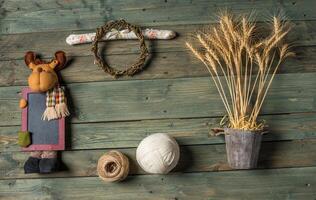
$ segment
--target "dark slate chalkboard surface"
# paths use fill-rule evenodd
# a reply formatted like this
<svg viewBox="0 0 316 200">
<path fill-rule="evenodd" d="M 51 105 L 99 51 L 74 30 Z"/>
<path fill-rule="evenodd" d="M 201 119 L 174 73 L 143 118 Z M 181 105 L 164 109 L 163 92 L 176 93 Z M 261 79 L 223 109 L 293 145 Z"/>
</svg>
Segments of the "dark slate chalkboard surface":
<svg viewBox="0 0 316 200">
<path fill-rule="evenodd" d="M 25 148 L 22 148 L 23 151 L 30 151 L 53 150 L 65 150 L 65 118 L 61 118 L 57 120 L 45 121 L 47 120 L 42 120 L 42 116 L 46 108 L 46 93 L 40 93 L 34 92 L 29 88 L 23 88 L 22 93 L 23 98 L 27 100 L 28 104 L 27 107 L 22 110 L 22 125 L 21 130 L 30 132 L 32 141 L 31 145 Z"/>
<path fill-rule="evenodd" d="M 57 144 L 58 142 L 58 137 L 59 127 L 58 120 L 44 121 L 41 119 L 42 115 L 46 108 L 46 94 L 44 93 L 29 93 L 28 96 L 28 131 L 31 133 L 32 137 L 32 144 Z"/>
</svg>

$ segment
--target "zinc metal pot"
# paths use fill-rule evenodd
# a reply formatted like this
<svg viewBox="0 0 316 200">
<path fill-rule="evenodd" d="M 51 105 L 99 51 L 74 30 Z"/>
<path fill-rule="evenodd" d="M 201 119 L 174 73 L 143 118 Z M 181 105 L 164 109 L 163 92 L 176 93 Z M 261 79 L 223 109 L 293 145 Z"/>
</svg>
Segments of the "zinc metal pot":
<svg viewBox="0 0 316 200">
<path fill-rule="evenodd" d="M 247 131 L 236 129 L 224 128 L 225 136 L 226 148 L 228 163 L 232 169 L 249 169 L 256 168 L 257 166 L 262 137 L 262 132 L 258 131 Z"/>
</svg>

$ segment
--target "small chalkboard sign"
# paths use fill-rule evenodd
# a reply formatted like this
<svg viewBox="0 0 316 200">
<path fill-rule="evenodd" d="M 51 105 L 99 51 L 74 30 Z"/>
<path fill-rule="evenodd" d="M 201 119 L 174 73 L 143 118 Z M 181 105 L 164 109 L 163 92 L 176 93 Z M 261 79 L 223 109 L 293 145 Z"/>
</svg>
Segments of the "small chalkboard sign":
<svg viewBox="0 0 316 200">
<path fill-rule="evenodd" d="M 32 92 L 30 88 L 24 88 L 22 91 L 23 98 L 27 100 L 27 107 L 22 110 L 22 131 L 26 131 L 30 132 L 31 136 L 31 145 L 26 148 L 22 148 L 23 151 L 31 151 L 54 150 L 65 150 L 65 117 L 57 120 L 49 120 L 51 121 L 42 120 L 42 115 L 46 108 L 46 93 Z"/>
</svg>

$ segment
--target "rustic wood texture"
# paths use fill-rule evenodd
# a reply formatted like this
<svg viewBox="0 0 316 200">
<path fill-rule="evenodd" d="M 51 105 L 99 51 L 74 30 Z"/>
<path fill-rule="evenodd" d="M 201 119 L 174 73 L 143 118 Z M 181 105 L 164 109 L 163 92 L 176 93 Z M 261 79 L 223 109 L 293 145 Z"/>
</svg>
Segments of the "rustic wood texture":
<svg viewBox="0 0 316 200">
<path fill-rule="evenodd" d="M 51 52 L 53 52 L 57 49 L 62 49 L 67 52 L 72 56 L 80 57 L 81 56 L 91 56 L 92 52 L 88 50 L 93 44 L 87 44 L 71 46 L 65 42 L 67 36 L 71 33 L 78 33 L 95 32 L 95 28 L 90 30 L 78 31 L 66 31 L 35 33 L 16 34 L 0 35 L 0 44 L 3 48 L 0 51 L 0 60 L 8 60 L 23 59 L 24 53 L 30 50 L 39 50 L 44 57 L 48 57 L 52 56 Z M 177 52 L 186 50 L 184 43 L 187 40 L 191 40 L 191 37 L 193 30 L 198 30 L 207 27 L 207 25 L 201 24 L 186 24 L 188 25 L 153 26 L 153 28 L 162 29 L 170 29 L 177 32 L 177 36 L 174 40 L 147 41 L 147 44 L 150 49 L 150 52 L 160 53 L 161 52 Z M 315 32 L 316 32 L 316 21 L 292 21 L 293 27 L 287 38 L 290 41 L 296 46 L 311 46 L 316 44 Z M 106 51 L 106 55 L 120 54 L 138 54 L 139 50 L 137 41 L 112 41 L 105 43 L 107 44 Z M 267 27 L 266 23 L 260 23 L 259 25 L 263 27 Z"/>
<path fill-rule="evenodd" d="M 315 166 L 307 168 L 282 169 L 270 170 L 236 171 L 230 172 L 210 173 L 206 172 L 202 173 L 184 173 L 162 176 L 151 175 L 151 176 L 136 176 L 129 177 L 126 181 L 119 184 L 102 183 L 97 177 L 71 178 L 31 179 L 9 180 L 4 180 L 0 181 L 0 193 L 8 199 L 89 199 L 93 195 L 93 199 L 113 199 L 117 200 L 126 199 L 138 199 L 142 200 L 149 199 L 185 199 L 189 200 L 208 199 L 256 199 L 260 200 L 273 199 L 290 199 L 301 200 L 314 199 L 316 194 L 316 180 L 314 177 L 316 170 Z"/>
<path fill-rule="evenodd" d="M 187 1 L 159 1 L 151 0 L 146 2 L 137 0 L 126 1 L 122 0 L 116 1 L 99 1 L 95 0 L 89 1 L 43 1 L 39 2 L 35 0 L 29 1 L 25 3 L 21 0 L 19 1 L 5 1 L 1 4 L 0 33 L 15 33 L 34 32 L 64 30 L 93 29 L 106 21 L 118 19 L 123 17 L 134 23 L 145 25 L 195 24 L 215 22 L 216 18 L 212 17 L 218 10 L 228 8 L 237 13 L 249 13 L 254 7 L 258 13 L 256 19 L 264 21 L 268 19 L 268 11 L 273 12 L 277 12 L 281 9 L 286 13 L 289 19 L 294 20 L 312 20 L 316 19 L 316 15 L 313 9 L 316 5 L 314 0 L 296 1 L 298 2 L 273 0 L 267 1 L 262 0 L 250 2 L 246 0 L 236 1 L 231 1 L 224 5 L 221 0 L 215 0 L 211 1 L 205 0 Z"/>
<path fill-rule="evenodd" d="M 22 152 L 8 152 L 0 154 L 0 179 L 34 178 L 55 177 L 72 177 L 97 176 L 96 171 L 96 165 L 99 157 L 108 151 L 101 148 L 101 150 L 90 150 L 64 151 L 61 156 L 63 161 L 63 171 L 53 174 L 40 175 L 36 174 L 29 174 L 25 175 L 23 169 L 23 165 L 29 154 Z M 261 153 L 259 156 L 258 168 L 278 168 L 315 166 L 316 162 L 315 154 L 316 152 L 316 140 L 299 140 L 291 142 L 287 141 L 279 143 L 277 142 L 266 142 L 262 143 Z M 215 171 L 220 171 L 233 170 L 227 165 L 225 144 L 218 144 L 216 145 L 186 145 L 181 147 L 181 157 L 178 165 L 172 172 L 192 172 Z M 131 170 L 130 175 L 145 174 L 145 173 L 137 164 L 135 155 L 136 149 L 134 148 L 129 148 L 125 149 L 116 149 L 127 155 L 130 161 Z"/>
<path fill-rule="evenodd" d="M 0 199 L 89 199 L 190 199 L 315 199 L 316 191 L 314 174 L 316 173 L 316 112 L 315 108 L 316 88 L 316 15 L 315 11 L 316 2 L 312 0 L 292 1 L 269 0 L 265 1 L 231 0 L 227 1 L 215 0 L 174 1 L 106 0 L 77 1 L 71 0 L 0 0 Z M 216 23 L 215 12 L 226 7 L 236 13 L 249 13 L 256 9 L 256 19 L 264 26 L 267 21 L 271 20 L 270 15 L 279 11 L 287 16 L 293 22 L 293 29 L 287 38 L 296 53 L 296 57 L 288 59 L 280 68 L 263 107 L 261 118 L 269 125 L 270 133 L 263 136 L 263 141 L 257 170 L 234 171 L 227 165 L 224 136 L 215 137 L 210 134 L 211 128 L 217 127 L 225 112 L 216 90 L 205 68 L 185 47 L 184 42 L 191 39 L 190 35 L 197 29 L 204 28 L 206 24 Z M 21 88 L 27 85 L 27 78 L 30 71 L 25 65 L 23 59 L 25 52 L 30 50 L 40 53 L 43 58 L 50 59 L 53 52 L 60 50 L 65 50 L 70 59 L 68 67 L 61 72 L 63 82 L 67 84 L 72 116 L 68 121 L 68 133 L 66 143 L 66 151 L 61 153 L 64 171 L 54 174 L 37 175 L 24 175 L 22 166 L 28 155 L 22 152 L 16 144 L 20 123 L 21 111 L 18 107 Z M 66 37 L 72 33 L 92 32 L 106 21 L 121 18 L 144 27 L 149 27 L 175 30 L 178 34 L 176 39 L 168 41 L 147 41 L 151 58 L 145 71 L 133 77 L 125 77 L 119 80 L 115 80 L 93 64 L 91 44 L 70 46 L 65 43 Z M 150 134 L 159 132 L 169 133 L 176 138 L 181 147 L 181 161 L 172 173 L 166 176 L 148 175 L 137 166 L 135 158 L 135 150 L 141 139 Z M 113 148 L 122 151 L 131 159 L 131 174 L 126 181 L 116 184 L 105 184 L 96 177 L 96 163 L 100 155 Z M 138 57 L 138 41 L 113 41 L 106 43 L 104 50 L 106 59 L 110 65 L 119 66 L 130 63 Z M 265 27 L 260 31 L 265 35 Z"/>
<path fill-rule="evenodd" d="M 146 65 L 145 71 L 132 77 L 123 77 L 119 79 L 122 80 L 151 79 L 183 78 L 207 76 L 209 75 L 203 64 L 202 64 L 187 51 L 182 51 L 178 52 L 172 52 L 152 53 L 149 61 Z M 70 56 L 69 66 L 64 69 L 61 74 L 65 83 L 88 82 L 113 80 L 113 77 L 112 77 L 102 71 L 104 70 L 93 64 L 93 56 L 74 57 Z M 316 73 L 316 59 L 314 55 L 316 51 L 316 46 L 308 46 L 306 47 L 295 47 L 296 56 L 287 60 L 281 67 L 278 73 Z M 0 61 L 0 86 L 25 85 L 27 84 L 27 77 L 31 70 L 25 66 L 24 60 L 18 60 L 14 60 Z M 108 55 L 106 58 L 111 66 L 122 66 L 133 61 L 137 58 L 138 54 L 128 54 L 123 56 L 119 55 Z M 24 56 L 25 51 L 19 55 Z M 86 49 L 90 49 L 87 46 Z"/>
<path fill-rule="evenodd" d="M 69 124 L 68 129 L 70 132 L 67 137 L 66 150 L 100 149 L 137 147 L 138 144 L 142 139 L 150 134 L 160 132 L 167 133 L 175 137 L 180 145 L 223 144 L 225 138 L 212 136 L 211 128 L 217 127 L 222 118 L 197 118 L 195 119 L 172 119 L 150 120 L 115 122 L 73 124 Z M 316 117 L 315 113 L 299 113 L 295 114 L 271 115 L 262 116 L 261 119 L 266 121 L 268 125 L 269 133 L 265 134 L 263 138 L 264 141 L 285 141 L 289 140 L 316 139 L 315 126 Z M 1 147 L 0 152 L 6 152 L 19 151 L 20 147 L 16 145 L 17 139 L 17 133 L 20 129 L 20 126 L 8 126 L 0 128 L 0 135 Z"/>
<path fill-rule="evenodd" d="M 116 121 L 138 120 L 172 118 L 188 118 L 218 116 L 225 115 L 222 103 L 215 87 L 212 83 L 209 77 L 199 77 L 197 78 L 165 79 L 149 80 L 117 81 L 68 84 L 70 100 L 70 106 L 72 109 L 72 122 L 93 122 Z M 297 74 L 283 74 L 276 76 L 272 87 L 267 96 L 267 100 L 263 107 L 262 114 L 294 113 L 301 112 L 315 112 L 315 93 L 316 73 L 301 73 Z M 0 112 L 0 126 L 11 125 L 16 125 L 20 124 L 20 110 L 18 106 L 20 87 L 0 87 Z"/>
<path fill-rule="evenodd" d="M 52 32 L 25 34 L 13 34 L 0 36 L 0 46 L 4 46 L 0 51 L 0 86 L 19 85 L 26 85 L 26 77 L 30 71 L 25 65 L 23 59 L 25 52 L 31 50 L 36 51 L 40 51 L 44 58 L 49 58 L 56 49 L 63 49 L 71 59 L 70 66 L 74 65 L 77 67 L 69 67 L 62 71 L 65 83 L 113 80 L 113 78 L 105 73 L 93 63 L 92 52 L 88 50 L 91 48 L 91 44 L 74 46 L 70 46 L 65 43 L 65 39 L 70 31 L 64 31 L 62 32 Z M 183 42 L 190 39 L 190 35 L 193 30 L 202 28 L 206 25 L 179 25 L 177 26 L 162 26 L 161 28 L 171 29 L 177 32 L 178 36 L 175 40 L 169 41 L 155 41 L 147 42 L 152 53 L 151 58 L 144 73 L 137 74 L 133 79 L 147 79 L 170 78 L 187 77 L 208 76 L 208 72 L 201 63 L 188 52 L 187 52 Z M 314 36 L 316 31 L 315 29 L 316 25 L 314 21 L 298 21 L 293 23 L 293 30 L 290 34 L 288 40 L 294 42 L 295 47 L 296 57 L 290 59 L 280 68 L 279 73 L 311 72 L 315 72 L 315 61 L 314 57 L 316 40 Z M 126 64 L 134 60 L 138 57 L 138 45 L 137 41 L 116 41 L 114 42 L 108 42 L 106 48 L 106 58 L 110 65 L 119 66 Z M 122 77 L 125 79 L 132 79 L 129 77 Z M 123 58 L 120 54 L 124 54 Z"/>
</svg>

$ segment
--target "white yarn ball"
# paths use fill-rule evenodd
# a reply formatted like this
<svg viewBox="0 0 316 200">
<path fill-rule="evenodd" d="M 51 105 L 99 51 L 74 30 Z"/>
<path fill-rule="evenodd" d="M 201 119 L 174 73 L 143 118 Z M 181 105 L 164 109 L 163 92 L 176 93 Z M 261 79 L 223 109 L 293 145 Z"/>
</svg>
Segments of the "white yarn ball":
<svg viewBox="0 0 316 200">
<path fill-rule="evenodd" d="M 166 134 L 162 133 L 157 133 L 149 136 L 143 139 L 140 143 L 136 151 L 136 158 L 138 163 L 143 170 L 149 173 L 158 174 L 166 174 L 172 170 L 177 164 L 179 160 L 180 155 L 180 151 L 179 146 L 174 138 Z"/>
</svg>

